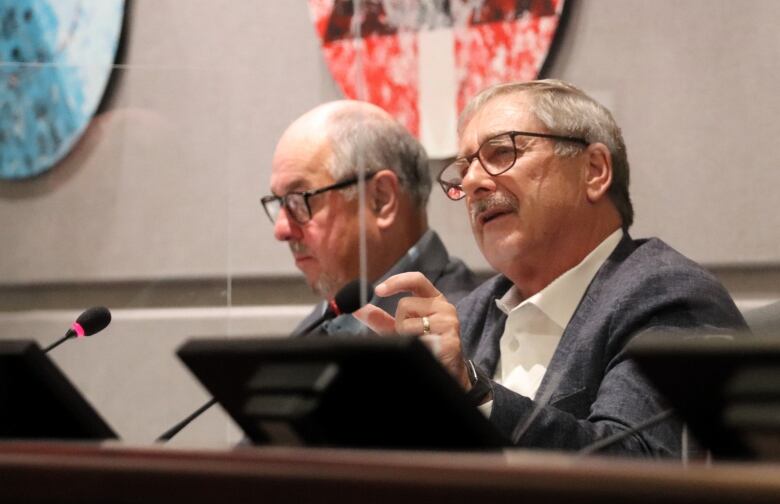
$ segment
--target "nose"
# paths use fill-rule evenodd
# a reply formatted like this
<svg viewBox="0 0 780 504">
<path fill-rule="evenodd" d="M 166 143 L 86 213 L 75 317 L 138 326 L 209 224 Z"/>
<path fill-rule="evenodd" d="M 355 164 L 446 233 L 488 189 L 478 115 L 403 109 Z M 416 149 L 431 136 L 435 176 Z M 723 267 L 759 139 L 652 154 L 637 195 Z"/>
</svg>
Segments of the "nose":
<svg viewBox="0 0 780 504">
<path fill-rule="evenodd" d="M 479 158 L 475 157 L 471 162 L 462 179 L 462 187 L 464 191 L 469 198 L 478 197 L 482 194 L 489 194 L 496 190 L 495 178 L 488 174 L 481 164 Z"/>
<path fill-rule="evenodd" d="M 281 208 L 274 223 L 274 237 L 279 241 L 290 241 L 302 238 L 302 232 L 299 224 L 289 217 L 286 208 Z"/>
</svg>

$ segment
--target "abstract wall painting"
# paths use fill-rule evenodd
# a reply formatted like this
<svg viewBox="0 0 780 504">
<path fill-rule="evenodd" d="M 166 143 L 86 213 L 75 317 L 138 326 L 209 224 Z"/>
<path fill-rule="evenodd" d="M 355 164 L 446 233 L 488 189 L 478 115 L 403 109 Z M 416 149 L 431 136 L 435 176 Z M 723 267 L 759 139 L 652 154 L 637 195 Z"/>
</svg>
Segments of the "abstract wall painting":
<svg viewBox="0 0 780 504">
<path fill-rule="evenodd" d="M 310 15 L 320 40 L 326 63 L 345 96 L 371 102 L 387 110 L 419 138 L 434 159 L 448 157 L 455 153 L 457 116 L 469 99 L 482 88 L 499 82 L 532 80 L 538 77 L 554 44 L 564 12 L 565 0 L 308 0 Z"/>
<path fill-rule="evenodd" d="M 109 81 L 119 46 L 125 12 L 125 0 L 0 0 L 0 179 L 24 179 L 40 175 L 54 166 L 68 154 L 83 134 L 100 104 Z"/>
</svg>

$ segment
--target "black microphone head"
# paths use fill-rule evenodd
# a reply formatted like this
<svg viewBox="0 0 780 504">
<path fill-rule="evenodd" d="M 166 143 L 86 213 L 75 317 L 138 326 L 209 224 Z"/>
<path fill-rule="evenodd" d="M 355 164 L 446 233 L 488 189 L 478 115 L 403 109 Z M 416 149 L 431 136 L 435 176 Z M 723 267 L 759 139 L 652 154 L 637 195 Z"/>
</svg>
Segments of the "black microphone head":
<svg viewBox="0 0 780 504">
<path fill-rule="evenodd" d="M 111 321 L 111 314 L 108 308 L 101 306 L 97 306 L 88 309 L 81 314 L 77 319 L 74 325 L 78 324 L 84 333 L 78 335 L 88 336 L 92 335 L 104 329 Z M 77 333 L 81 332 L 74 327 Z"/>
<path fill-rule="evenodd" d="M 350 282 L 343 287 L 335 296 L 334 303 L 338 309 L 335 314 L 348 314 L 353 312 L 361 307 L 360 290 L 361 292 L 361 283 L 359 279 Z M 373 297 L 374 292 L 372 284 L 367 284 L 367 295 L 366 299 L 369 300 Z"/>
</svg>

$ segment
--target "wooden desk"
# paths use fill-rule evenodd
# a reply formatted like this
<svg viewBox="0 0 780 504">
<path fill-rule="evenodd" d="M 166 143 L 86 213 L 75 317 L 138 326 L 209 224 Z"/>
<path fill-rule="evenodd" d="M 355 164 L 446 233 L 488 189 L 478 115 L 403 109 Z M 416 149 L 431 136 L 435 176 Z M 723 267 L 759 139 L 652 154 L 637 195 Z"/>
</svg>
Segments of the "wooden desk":
<svg viewBox="0 0 780 504">
<path fill-rule="evenodd" d="M 1 443 L 0 448 L 0 502 L 82 502 L 173 503 L 314 502 L 411 504 L 416 502 L 485 504 L 494 502 L 521 503 L 602 503 L 606 502 L 661 503 L 780 502 L 780 466 L 736 464 L 682 468 L 681 464 L 601 458 L 578 459 L 563 455 L 526 452 L 499 454 L 476 454 L 362 451 L 292 448 L 250 448 L 227 451 L 187 451 L 171 449 L 40 443 Z"/>
</svg>

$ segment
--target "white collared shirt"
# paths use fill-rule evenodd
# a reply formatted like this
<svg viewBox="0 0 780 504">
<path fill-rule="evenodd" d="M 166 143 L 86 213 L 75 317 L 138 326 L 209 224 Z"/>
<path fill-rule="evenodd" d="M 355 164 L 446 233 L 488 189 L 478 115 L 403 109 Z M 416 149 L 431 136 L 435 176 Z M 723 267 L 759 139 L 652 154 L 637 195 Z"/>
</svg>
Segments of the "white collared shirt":
<svg viewBox="0 0 780 504">
<path fill-rule="evenodd" d="M 534 399 L 561 337 L 586 290 L 598 271 L 617 246 L 623 236 L 620 228 L 607 237 L 577 265 L 564 273 L 539 292 L 524 301 L 516 287 L 512 286 L 495 304 L 507 315 L 504 331 L 500 340 L 500 358 L 493 380 L 516 393 Z M 488 417 L 492 409 L 492 401 L 479 406 Z"/>
</svg>

